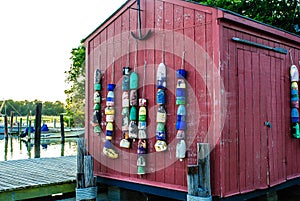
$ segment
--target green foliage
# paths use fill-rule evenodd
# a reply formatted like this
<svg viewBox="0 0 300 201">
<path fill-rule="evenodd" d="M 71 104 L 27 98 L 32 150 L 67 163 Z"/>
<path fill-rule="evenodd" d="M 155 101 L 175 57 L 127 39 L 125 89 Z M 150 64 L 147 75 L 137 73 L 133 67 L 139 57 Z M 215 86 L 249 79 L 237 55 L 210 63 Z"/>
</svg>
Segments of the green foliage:
<svg viewBox="0 0 300 201">
<path fill-rule="evenodd" d="M 299 14 L 297 7 L 298 1 L 296 0 L 205 0 L 207 1 L 199 0 L 194 1 L 211 6 L 223 8 L 232 11 L 261 22 L 295 33 L 294 27 L 294 23 L 299 23 L 299 18 L 298 14 Z"/>
<path fill-rule="evenodd" d="M 5 101 L 5 105 L 4 106 L 0 112 L 2 114 L 10 115 L 12 111 L 14 112 L 15 116 L 25 116 L 30 113 L 31 115 L 35 115 L 36 109 L 36 104 L 42 101 L 37 100 L 31 101 L 26 100 L 24 101 L 14 101 L 10 99 Z M 60 114 L 65 112 L 64 105 L 62 102 L 58 101 L 54 102 L 43 102 L 42 105 L 42 115 L 56 116 Z M 0 106 L 2 105 L 3 101 L 0 101 Z"/>
<path fill-rule="evenodd" d="M 66 104 L 66 111 L 67 115 L 71 117 L 70 121 L 72 126 L 84 126 L 85 112 L 84 114 L 85 91 L 85 48 L 83 44 L 82 42 L 77 48 L 73 48 L 71 52 L 71 57 L 72 63 L 69 70 L 64 73 L 67 75 L 66 82 L 69 86 L 69 89 L 65 90 L 65 94 L 67 95 Z"/>
</svg>

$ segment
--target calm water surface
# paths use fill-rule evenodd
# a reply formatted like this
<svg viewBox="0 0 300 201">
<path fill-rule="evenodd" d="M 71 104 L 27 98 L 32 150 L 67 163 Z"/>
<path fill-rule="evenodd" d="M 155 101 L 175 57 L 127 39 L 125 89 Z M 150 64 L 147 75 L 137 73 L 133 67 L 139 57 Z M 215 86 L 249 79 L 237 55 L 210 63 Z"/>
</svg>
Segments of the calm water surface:
<svg viewBox="0 0 300 201">
<path fill-rule="evenodd" d="M 34 143 L 33 139 L 28 141 L 19 138 L 15 136 L 11 136 L 6 140 L 3 135 L 0 134 L 0 161 L 12 160 L 25 159 L 34 158 L 35 156 Z M 41 158 L 50 157 L 69 156 L 77 154 L 77 138 L 66 138 L 63 145 L 60 138 L 56 138 L 54 139 L 41 139 L 40 156 Z"/>
</svg>

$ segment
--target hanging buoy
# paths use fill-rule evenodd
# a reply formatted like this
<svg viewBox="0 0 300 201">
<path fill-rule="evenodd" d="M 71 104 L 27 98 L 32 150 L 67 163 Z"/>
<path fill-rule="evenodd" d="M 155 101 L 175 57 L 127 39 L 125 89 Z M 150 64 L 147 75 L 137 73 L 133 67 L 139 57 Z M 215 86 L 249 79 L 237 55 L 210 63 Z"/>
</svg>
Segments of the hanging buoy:
<svg viewBox="0 0 300 201">
<path fill-rule="evenodd" d="M 100 70 L 98 69 L 96 69 L 94 73 L 94 90 L 96 91 L 100 91 L 101 89 L 101 81 L 102 75 Z"/>
<path fill-rule="evenodd" d="M 179 130 L 178 129 L 177 134 L 176 136 L 177 140 L 181 140 L 185 139 L 185 131 L 183 130 Z"/>
<path fill-rule="evenodd" d="M 122 94 L 122 106 L 123 108 L 127 108 L 128 106 L 128 109 L 130 105 L 129 102 L 129 92 L 128 91 L 124 91 Z"/>
<path fill-rule="evenodd" d="M 128 131 L 129 129 L 129 121 L 130 123 L 129 116 L 129 108 L 123 108 L 122 111 L 122 131 Z"/>
<path fill-rule="evenodd" d="M 166 71 L 166 67 L 164 63 L 160 63 L 158 67 L 157 74 L 157 88 L 160 89 L 165 89 L 166 87 L 167 76 Z"/>
<path fill-rule="evenodd" d="M 138 74 L 136 72 L 132 72 L 130 75 L 130 90 L 132 90 L 136 89 L 134 90 L 138 89 L 138 80 L 139 82 L 138 78 Z"/>
<path fill-rule="evenodd" d="M 146 130 L 142 129 L 139 128 L 138 135 L 138 139 L 147 139 L 147 137 Z"/>
<path fill-rule="evenodd" d="M 166 121 L 166 112 L 163 106 L 161 106 L 163 105 L 159 106 L 157 113 L 156 120 L 157 123 L 165 123 Z"/>
<path fill-rule="evenodd" d="M 126 149 L 130 148 L 131 144 L 130 141 L 129 141 L 126 139 L 122 139 L 120 142 L 120 147 L 124 148 L 128 148 Z"/>
<path fill-rule="evenodd" d="M 137 108 L 134 106 L 133 105 L 130 109 L 130 119 L 129 117 L 130 121 L 137 121 Z"/>
<path fill-rule="evenodd" d="M 109 91 L 107 95 L 106 104 L 106 106 L 114 106 L 114 92 L 113 91 Z"/>
<path fill-rule="evenodd" d="M 300 139 L 300 132 L 299 123 L 293 123 L 292 126 L 292 130 L 291 131 L 294 138 Z"/>
<path fill-rule="evenodd" d="M 298 83 L 296 82 L 292 82 L 291 86 L 291 90 L 298 90 Z"/>
<path fill-rule="evenodd" d="M 130 86 L 130 79 L 129 75 L 125 75 L 123 76 L 122 85 L 122 90 L 124 91 L 128 91 L 130 88 L 129 84 Z"/>
<path fill-rule="evenodd" d="M 154 146 L 154 147 L 156 151 L 156 152 L 160 152 L 168 150 L 167 149 L 167 145 L 165 141 L 157 140 Z"/>
<path fill-rule="evenodd" d="M 140 107 L 139 110 L 139 119 L 137 120 L 142 121 L 146 121 L 146 107 L 142 106 L 144 107 Z"/>
<path fill-rule="evenodd" d="M 138 136 L 138 128 L 135 121 L 131 121 L 129 125 L 129 138 L 132 139 L 136 139 Z"/>
<path fill-rule="evenodd" d="M 137 162 L 137 166 L 140 166 L 145 167 L 146 166 L 146 162 L 145 158 L 141 155 L 139 155 L 138 158 Z"/>
<path fill-rule="evenodd" d="M 165 124 L 163 123 L 159 123 L 157 124 L 156 133 L 156 140 L 161 140 L 165 141 L 166 139 Z"/>
<path fill-rule="evenodd" d="M 94 110 L 99 110 L 100 109 L 100 105 L 97 103 L 98 104 L 94 104 Z"/>
<path fill-rule="evenodd" d="M 159 105 L 164 105 L 166 103 L 165 100 L 165 93 L 163 89 L 158 89 L 158 91 L 156 97 L 156 103 Z"/>
<path fill-rule="evenodd" d="M 137 106 L 138 100 L 137 90 L 131 90 L 130 93 L 130 106 Z"/>
<path fill-rule="evenodd" d="M 142 139 L 139 139 L 138 144 L 138 148 L 137 152 L 139 155 L 142 154 L 146 154 L 146 148 L 147 148 L 146 144 L 146 140 Z"/>
<path fill-rule="evenodd" d="M 181 159 L 185 158 L 186 152 L 186 144 L 184 140 L 178 140 L 178 142 L 176 146 L 176 158 Z"/>
<path fill-rule="evenodd" d="M 147 124 L 147 122 L 145 121 L 139 121 L 138 124 L 138 129 L 142 130 L 146 130 Z"/>
<path fill-rule="evenodd" d="M 296 65 L 292 65 L 290 68 L 290 76 L 291 82 L 298 82 L 299 80 L 299 76 L 298 67 L 297 69 Z"/>
<path fill-rule="evenodd" d="M 114 159 L 118 158 L 119 155 L 118 154 L 113 148 L 113 146 L 110 140 L 106 140 L 103 150 L 104 155 L 112 159 Z"/>
<path fill-rule="evenodd" d="M 292 124 L 293 123 L 299 123 L 299 113 L 297 108 L 292 108 L 291 113 Z"/>
<path fill-rule="evenodd" d="M 101 100 L 101 97 L 99 91 L 96 91 L 94 94 L 94 103 L 96 103 L 100 104 Z"/>
<path fill-rule="evenodd" d="M 126 66 L 127 67 L 123 67 L 123 69 L 122 74 L 125 75 L 129 75 L 130 71 L 130 67 Z M 128 54 L 129 54 L 129 53 L 128 52 Z"/>
<path fill-rule="evenodd" d="M 107 90 L 110 91 L 114 91 L 116 85 L 114 84 L 108 84 L 107 86 Z"/>
</svg>

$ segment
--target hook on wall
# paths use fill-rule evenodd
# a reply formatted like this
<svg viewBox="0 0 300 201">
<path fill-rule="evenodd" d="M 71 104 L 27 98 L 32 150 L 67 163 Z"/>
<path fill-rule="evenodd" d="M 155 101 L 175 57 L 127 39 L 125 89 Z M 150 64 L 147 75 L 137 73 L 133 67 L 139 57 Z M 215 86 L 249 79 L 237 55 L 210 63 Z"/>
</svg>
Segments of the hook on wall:
<svg viewBox="0 0 300 201">
<path fill-rule="evenodd" d="M 152 31 L 150 30 L 148 31 L 146 35 L 143 36 L 142 32 L 141 19 L 141 13 L 140 0 L 137 0 L 138 12 L 138 35 L 137 35 L 132 32 L 131 33 L 132 37 L 137 40 L 146 40 L 152 35 Z"/>
</svg>

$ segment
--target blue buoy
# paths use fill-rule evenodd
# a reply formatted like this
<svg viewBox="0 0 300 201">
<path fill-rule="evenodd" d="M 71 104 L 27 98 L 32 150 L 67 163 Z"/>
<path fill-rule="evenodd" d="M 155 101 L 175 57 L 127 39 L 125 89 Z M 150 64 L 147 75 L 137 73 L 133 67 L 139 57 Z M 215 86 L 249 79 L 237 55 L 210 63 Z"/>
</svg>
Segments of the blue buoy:
<svg viewBox="0 0 300 201">
<path fill-rule="evenodd" d="M 165 100 L 165 93 L 163 89 L 159 89 L 157 93 L 156 100 L 157 104 L 162 105 L 164 105 L 166 103 Z"/>
<path fill-rule="evenodd" d="M 107 89 L 109 91 L 114 91 L 115 87 L 115 84 L 108 84 Z"/>
<path fill-rule="evenodd" d="M 182 79 L 182 78 L 186 78 L 187 71 L 183 69 L 178 69 L 176 72 L 176 77 Z"/>
<path fill-rule="evenodd" d="M 292 123 L 299 123 L 299 113 L 297 108 L 292 108 L 291 113 L 291 117 Z"/>
</svg>

